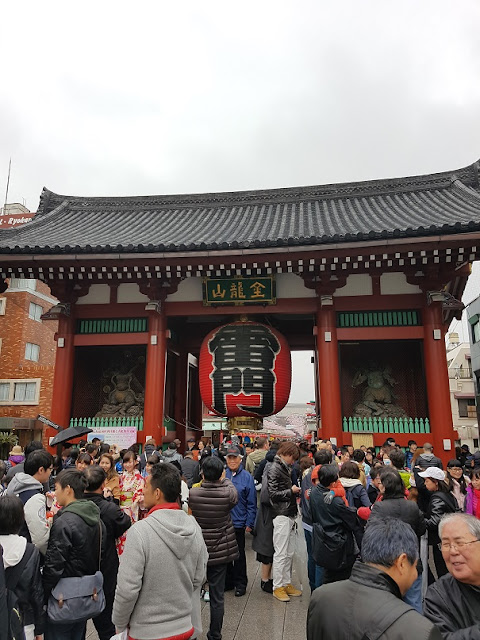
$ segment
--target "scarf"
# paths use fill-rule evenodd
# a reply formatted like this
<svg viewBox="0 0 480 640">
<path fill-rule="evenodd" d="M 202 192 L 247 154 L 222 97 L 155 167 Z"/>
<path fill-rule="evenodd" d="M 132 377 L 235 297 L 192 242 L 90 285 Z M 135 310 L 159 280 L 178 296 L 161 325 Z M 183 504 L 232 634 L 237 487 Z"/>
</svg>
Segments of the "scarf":
<svg viewBox="0 0 480 640">
<path fill-rule="evenodd" d="M 148 516 L 154 512 L 161 509 L 168 509 L 179 510 L 180 508 L 178 504 L 179 503 L 161 503 L 163 504 L 158 504 L 153 507 L 148 511 L 147 516 Z"/>
</svg>

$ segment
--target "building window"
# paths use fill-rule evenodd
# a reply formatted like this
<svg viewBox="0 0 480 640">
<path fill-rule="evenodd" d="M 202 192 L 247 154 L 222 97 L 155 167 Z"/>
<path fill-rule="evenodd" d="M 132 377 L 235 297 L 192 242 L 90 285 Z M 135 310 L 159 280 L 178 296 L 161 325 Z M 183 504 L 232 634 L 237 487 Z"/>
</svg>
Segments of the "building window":
<svg viewBox="0 0 480 640">
<path fill-rule="evenodd" d="M 39 402 L 40 388 L 41 378 L 35 378 L 33 379 L 20 379 L 0 380 L 0 405 L 24 404 L 29 405 L 37 405 Z"/>
<path fill-rule="evenodd" d="M 479 341 L 480 341 L 480 322 L 478 321 L 472 325 L 472 342 L 475 343 Z"/>
<path fill-rule="evenodd" d="M 0 315 L 5 315 L 6 307 L 6 299 L 7 298 L 3 297 L 1 298 L 0 299 Z"/>
<path fill-rule="evenodd" d="M 458 410 L 460 418 L 476 418 L 475 400 L 473 399 L 458 399 Z"/>
<path fill-rule="evenodd" d="M 25 348 L 25 359 L 37 362 L 39 361 L 39 358 L 40 346 L 36 344 L 27 342 Z"/>
<path fill-rule="evenodd" d="M 9 282 L 9 289 L 25 290 L 36 291 L 36 279 L 11 278 Z"/>
<path fill-rule="evenodd" d="M 15 382 L 14 385 L 14 402 L 30 402 L 35 400 L 36 390 L 37 386 L 35 382 Z"/>
<path fill-rule="evenodd" d="M 0 401 L 8 401 L 9 399 L 10 393 L 10 389 L 11 385 L 7 382 L 8 383 L 0 383 Z"/>
<path fill-rule="evenodd" d="M 31 302 L 29 306 L 29 318 L 39 322 L 41 322 L 41 317 L 43 313 L 43 307 L 39 305 L 32 302 Z"/>
</svg>

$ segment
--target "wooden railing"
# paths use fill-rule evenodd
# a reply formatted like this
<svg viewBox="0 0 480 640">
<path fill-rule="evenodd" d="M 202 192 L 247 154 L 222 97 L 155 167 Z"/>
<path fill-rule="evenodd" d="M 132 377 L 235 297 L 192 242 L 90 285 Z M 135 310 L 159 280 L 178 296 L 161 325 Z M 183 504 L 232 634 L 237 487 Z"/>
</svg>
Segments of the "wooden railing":
<svg viewBox="0 0 480 640">
<path fill-rule="evenodd" d="M 103 427 L 136 427 L 139 431 L 143 431 L 143 416 L 124 416 L 122 417 L 113 417 L 107 418 L 105 417 L 71 418 L 69 425 L 71 427 L 83 427 L 95 429 L 100 429 Z"/>
<path fill-rule="evenodd" d="M 343 417 L 343 432 L 350 432 L 388 433 L 430 433 L 430 424 L 428 418 L 414 418 L 406 417 L 402 418 L 370 417 Z"/>
</svg>

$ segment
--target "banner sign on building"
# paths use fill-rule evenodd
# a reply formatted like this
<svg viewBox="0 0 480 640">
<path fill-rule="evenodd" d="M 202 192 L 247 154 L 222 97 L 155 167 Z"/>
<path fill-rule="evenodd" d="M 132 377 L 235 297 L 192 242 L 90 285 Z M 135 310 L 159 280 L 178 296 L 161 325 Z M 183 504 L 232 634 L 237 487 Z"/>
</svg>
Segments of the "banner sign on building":
<svg viewBox="0 0 480 640">
<path fill-rule="evenodd" d="M 94 438 L 98 438 L 103 442 L 113 445 L 113 444 L 117 445 L 118 450 L 127 449 L 137 442 L 137 427 L 103 427 L 88 433 L 88 441 L 90 442 Z"/>
<path fill-rule="evenodd" d="M 35 213 L 24 213 L 6 214 L 0 215 L 0 229 L 15 228 L 13 227 L 21 226 L 29 222 L 35 217 Z"/>
<path fill-rule="evenodd" d="M 245 278 L 241 277 L 228 279 L 220 278 L 205 278 L 203 282 L 203 302 L 205 306 L 230 305 L 242 306 L 251 304 L 272 305 L 276 304 L 275 280 L 274 276 L 263 276 L 259 277 Z"/>
</svg>

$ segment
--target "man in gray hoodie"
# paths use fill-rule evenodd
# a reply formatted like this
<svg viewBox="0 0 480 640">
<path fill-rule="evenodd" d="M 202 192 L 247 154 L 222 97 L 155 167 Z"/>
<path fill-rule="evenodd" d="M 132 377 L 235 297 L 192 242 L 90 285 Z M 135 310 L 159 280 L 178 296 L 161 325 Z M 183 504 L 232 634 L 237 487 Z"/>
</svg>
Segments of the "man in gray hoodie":
<svg viewBox="0 0 480 640">
<path fill-rule="evenodd" d="M 46 554 L 50 531 L 46 517 L 46 501 L 43 484 L 48 482 L 53 466 L 53 459 L 50 453 L 42 449 L 31 452 L 24 463 L 24 472 L 20 472 L 13 476 L 7 488 L 7 495 L 16 495 L 21 499 L 24 505 L 25 524 L 20 532 L 28 541 L 33 543 L 42 554 Z"/>
<path fill-rule="evenodd" d="M 151 475 L 147 476 L 144 492 L 144 504 L 149 510 L 146 518 L 135 523 L 128 532 L 125 546 L 120 562 L 112 619 L 118 634 L 128 627 L 130 637 L 139 640 L 150 638 L 166 638 L 183 634 L 186 639 L 192 637 L 200 617 L 200 598 L 194 596 L 194 592 L 199 590 L 205 578 L 208 555 L 200 527 L 195 520 L 180 509 L 181 477 L 174 465 L 160 464 L 152 467 Z"/>
<path fill-rule="evenodd" d="M 166 450 L 162 454 L 164 462 L 171 462 L 175 460 L 181 463 L 183 459 L 182 455 L 178 451 L 175 442 L 170 442 Z"/>
</svg>

